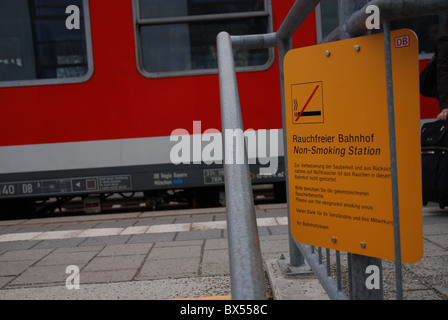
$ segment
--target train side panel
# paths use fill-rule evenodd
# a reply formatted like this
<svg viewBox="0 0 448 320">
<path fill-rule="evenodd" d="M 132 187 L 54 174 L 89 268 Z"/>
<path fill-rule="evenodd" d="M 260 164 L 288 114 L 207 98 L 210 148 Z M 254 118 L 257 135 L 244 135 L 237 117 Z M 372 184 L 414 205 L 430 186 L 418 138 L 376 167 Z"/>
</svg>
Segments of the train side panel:
<svg viewBox="0 0 448 320">
<path fill-rule="evenodd" d="M 39 84 L 0 88 L 2 107 L 2 134 L 0 138 L 0 198 L 54 196 L 84 194 L 100 192 L 117 192 L 222 185 L 222 164 L 173 165 L 169 154 L 175 142 L 169 140 L 173 130 L 181 128 L 192 134 L 195 121 L 200 123 L 202 132 L 212 128 L 221 130 L 218 74 L 150 78 L 144 77 L 138 69 L 133 1 L 120 1 L 110 5 L 108 1 L 88 1 L 93 61 L 93 72 L 89 79 L 81 83 Z M 279 130 L 282 126 L 278 64 L 276 50 L 274 50 L 274 62 L 264 71 L 238 72 L 240 97 L 245 128 Z M 301 27 L 294 37 L 294 47 L 316 44 L 315 18 L 312 14 Z M 294 1 L 272 1 L 272 26 L 275 31 L 280 25 Z M 258 166 L 254 166 L 254 183 L 284 181 L 282 160 L 280 158 L 278 174 L 268 179 L 257 176 Z"/>
</svg>

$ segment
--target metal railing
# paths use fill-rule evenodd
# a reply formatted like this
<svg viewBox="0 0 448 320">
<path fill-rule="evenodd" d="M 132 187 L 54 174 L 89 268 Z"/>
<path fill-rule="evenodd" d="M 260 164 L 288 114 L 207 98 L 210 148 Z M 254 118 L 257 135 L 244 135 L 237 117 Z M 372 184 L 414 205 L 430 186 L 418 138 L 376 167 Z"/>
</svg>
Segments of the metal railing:
<svg viewBox="0 0 448 320">
<path fill-rule="evenodd" d="M 222 125 L 224 144 L 224 165 L 228 239 L 229 247 L 229 257 L 231 280 L 231 288 L 232 298 L 237 300 L 246 299 L 266 299 L 266 293 L 262 260 L 251 184 L 248 163 L 246 153 L 244 164 L 239 164 L 233 157 L 238 157 L 237 153 L 240 148 L 239 143 L 245 143 L 232 139 L 226 139 L 225 130 L 234 129 L 243 131 L 243 126 L 237 86 L 231 39 L 227 33 L 219 33 L 218 38 L 218 60 L 220 91 Z"/>
<path fill-rule="evenodd" d="M 246 155 L 245 164 L 235 164 L 227 159 L 235 156 L 238 141 L 228 140 L 224 139 L 224 168 L 226 196 L 229 250 L 232 294 L 232 299 L 266 299 L 266 293 L 263 275 L 263 266 L 256 222 L 249 168 Z M 397 299 L 403 299 L 402 280 L 401 249 L 399 221 L 394 109 L 389 22 L 395 19 L 448 12 L 448 0 L 338 0 L 339 26 L 326 37 L 321 43 L 363 35 L 367 33 L 365 22 L 368 16 L 365 12 L 367 5 L 376 5 L 380 9 L 384 35 L 390 148 L 394 233 L 396 292 Z M 314 10 L 321 0 L 296 0 L 277 32 L 257 35 L 232 36 L 222 31 L 217 38 L 222 127 L 223 137 L 225 130 L 243 129 L 232 48 L 269 48 L 278 46 L 283 127 L 285 129 L 285 111 L 283 61 L 286 54 L 292 47 L 291 37 L 302 23 Z M 296 242 L 289 232 L 289 264 L 293 267 L 300 267 L 307 263 L 319 280 L 328 295 L 332 299 L 383 299 L 382 272 L 380 272 L 380 290 L 367 290 L 365 284 L 365 270 L 368 265 L 376 265 L 382 271 L 382 263 L 380 259 L 347 253 L 349 297 L 345 294 L 342 286 L 341 255 L 339 251 L 335 251 L 336 262 L 334 268 L 331 262 L 331 250 L 326 249 L 325 258 L 322 253 L 322 249 Z M 288 168 L 287 157 L 285 153 L 286 186 L 288 184 Z M 284 134 L 284 149 L 286 154 L 286 139 Z M 287 192 L 288 206 L 289 213 L 289 192 Z M 233 154 L 227 151 L 233 150 Z"/>
</svg>

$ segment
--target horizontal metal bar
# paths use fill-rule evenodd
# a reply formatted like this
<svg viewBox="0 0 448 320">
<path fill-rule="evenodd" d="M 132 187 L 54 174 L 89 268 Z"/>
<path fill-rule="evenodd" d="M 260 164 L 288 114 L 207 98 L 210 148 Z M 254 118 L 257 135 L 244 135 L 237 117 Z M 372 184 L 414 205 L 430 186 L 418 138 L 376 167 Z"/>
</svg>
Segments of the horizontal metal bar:
<svg viewBox="0 0 448 320">
<path fill-rule="evenodd" d="M 332 31 L 324 38 L 320 41 L 320 44 L 325 43 L 331 42 L 339 40 L 339 38 L 340 32 L 339 27 L 337 27 Z"/>
<path fill-rule="evenodd" d="M 224 20 L 241 19 L 247 18 L 268 17 L 269 15 L 268 11 L 259 11 L 255 12 L 244 12 L 236 13 L 214 14 L 198 15 L 184 16 L 174 17 L 137 19 L 137 25 L 155 25 L 178 24 L 189 23 L 193 22 L 214 21 Z"/>
<path fill-rule="evenodd" d="M 265 34 L 248 35 L 240 36 L 231 36 L 232 44 L 234 48 L 238 48 L 247 50 L 250 49 L 254 49 L 271 48 L 277 46 L 277 40 L 276 33 L 269 33 Z"/>
<path fill-rule="evenodd" d="M 346 24 L 340 27 L 336 27 L 333 31 L 324 38 L 320 43 L 325 43 L 339 40 L 340 28 L 346 31 L 353 37 L 363 35 L 367 30 L 365 23 L 366 19 L 370 14 L 365 14 L 366 7 L 369 5 L 376 5 L 380 10 L 380 18 L 382 23 L 400 19 L 427 15 L 440 14 L 444 14 L 448 12 L 448 0 L 373 0 L 351 15 Z"/>
<path fill-rule="evenodd" d="M 277 32 L 265 34 L 257 35 L 231 36 L 233 47 L 248 49 L 263 48 L 269 48 L 278 46 L 280 41 L 288 41 L 298 28 L 314 9 L 321 0 L 296 0 L 282 24 L 279 28 Z"/>
</svg>

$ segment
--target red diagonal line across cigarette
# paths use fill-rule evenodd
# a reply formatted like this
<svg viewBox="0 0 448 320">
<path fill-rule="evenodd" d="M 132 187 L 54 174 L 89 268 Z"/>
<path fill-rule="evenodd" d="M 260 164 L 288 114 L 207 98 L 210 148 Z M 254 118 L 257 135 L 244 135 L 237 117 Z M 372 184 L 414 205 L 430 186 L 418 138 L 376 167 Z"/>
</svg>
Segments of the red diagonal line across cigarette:
<svg viewBox="0 0 448 320">
<path fill-rule="evenodd" d="M 305 104 L 300 113 L 295 120 L 296 123 L 302 115 L 306 108 L 316 92 L 320 85 L 317 85 L 308 99 Z"/>
</svg>

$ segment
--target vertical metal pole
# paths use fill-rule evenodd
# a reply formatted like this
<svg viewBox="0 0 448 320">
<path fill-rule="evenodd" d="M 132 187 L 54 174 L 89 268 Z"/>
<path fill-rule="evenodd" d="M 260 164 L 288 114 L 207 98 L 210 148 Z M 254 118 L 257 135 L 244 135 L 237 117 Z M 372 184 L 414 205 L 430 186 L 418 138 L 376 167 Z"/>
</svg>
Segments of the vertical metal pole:
<svg viewBox="0 0 448 320">
<path fill-rule="evenodd" d="M 290 226 L 290 212 L 289 185 L 288 162 L 287 152 L 286 125 L 285 102 L 284 73 L 284 69 L 283 64 L 284 58 L 287 52 L 292 49 L 292 39 L 288 39 L 290 40 L 284 41 L 280 40 L 278 46 L 279 63 L 280 77 L 281 101 L 282 111 L 282 118 L 284 134 L 284 153 L 285 175 L 285 180 L 287 193 L 288 225 Z M 290 264 L 291 266 L 296 267 L 305 265 L 305 259 L 303 255 L 300 251 L 293 238 L 291 232 L 290 227 L 288 233 L 289 235 L 289 242 Z"/>
<path fill-rule="evenodd" d="M 338 291 L 342 291 L 342 287 L 341 270 L 341 266 L 340 251 L 338 250 L 336 250 L 336 269 L 337 285 Z"/>
<path fill-rule="evenodd" d="M 396 296 L 398 300 L 403 300 L 402 279 L 401 250 L 400 221 L 399 216 L 398 180 L 397 168 L 395 124 L 394 103 L 392 67 L 391 44 L 390 29 L 390 25 L 387 21 L 383 23 L 384 35 L 385 58 L 386 70 L 387 98 L 388 106 L 389 139 L 390 143 L 390 154 L 391 170 L 392 190 L 393 212 L 394 240 L 395 256 L 396 292 L 397 290 Z"/>
<path fill-rule="evenodd" d="M 284 71 L 283 64 L 284 58 L 287 52 L 292 49 L 292 35 L 313 10 L 320 1 L 321 0 L 296 0 L 283 22 L 276 33 L 278 48 L 279 62 L 280 82 L 282 113 L 282 119 L 284 139 L 283 138 L 284 147 L 285 181 L 287 188 L 285 189 L 289 190 L 289 181 L 288 166 L 287 151 L 286 126 L 285 101 L 284 76 Z M 289 243 L 290 259 L 289 264 L 293 267 L 297 267 L 306 266 L 305 258 L 294 239 L 289 228 Z M 290 226 L 290 206 L 289 191 L 287 191 L 288 226 Z"/>
<path fill-rule="evenodd" d="M 284 58 L 287 52 L 292 49 L 292 35 L 314 9 L 321 0 L 296 0 L 276 33 L 278 41 L 279 68 L 280 74 L 281 103 L 282 107 L 282 119 L 284 134 L 284 157 L 286 182 L 287 190 L 289 190 L 289 181 L 287 153 L 286 122 L 285 106 L 284 73 L 283 64 Z M 290 229 L 289 231 L 289 241 L 290 261 L 290 265 L 294 267 L 306 266 L 305 258 L 293 238 Z M 288 215 L 288 224 L 290 227 L 290 218 L 289 214 L 290 210 L 290 206 L 289 191 L 287 191 Z"/>
<path fill-rule="evenodd" d="M 353 271 L 352 264 L 352 253 L 347 253 L 347 257 L 348 273 L 348 280 L 349 292 L 349 296 L 350 300 L 353 300 L 353 283 L 352 278 L 353 280 L 352 269 Z"/>
<path fill-rule="evenodd" d="M 381 259 L 355 254 L 350 254 L 349 273 L 350 277 L 349 282 L 352 289 L 350 293 L 351 298 L 356 300 L 360 299 L 365 300 L 382 300 L 383 298 L 382 272 L 380 272 L 380 289 L 367 289 L 366 284 L 367 277 L 366 270 L 367 266 L 372 265 L 376 265 L 381 271 L 382 267 L 382 263 Z M 348 20 L 353 13 L 363 7 L 367 2 L 367 0 L 338 0 L 338 12 L 340 39 L 349 39 L 351 36 L 346 29 L 344 29 L 346 21 Z"/>
<path fill-rule="evenodd" d="M 226 32 L 220 32 L 217 37 L 217 45 L 222 128 L 225 152 L 224 157 L 224 166 L 226 201 L 227 211 L 226 210 L 227 222 L 232 299 L 243 300 L 249 299 L 258 300 L 263 300 L 267 299 L 264 273 L 253 199 L 253 194 L 246 150 L 244 157 L 244 163 L 235 163 L 234 159 L 238 160 L 238 149 L 242 143 L 245 151 L 244 137 L 238 142 L 226 137 L 227 130 L 232 129 L 233 133 L 238 130 L 243 131 L 243 127 L 231 40 L 230 35 Z"/>
<path fill-rule="evenodd" d="M 339 39 L 346 39 L 352 37 L 347 30 L 346 23 L 354 12 L 358 10 L 364 6 L 369 0 L 338 0 L 338 13 L 339 35 Z"/>
<path fill-rule="evenodd" d="M 364 256 L 356 254 L 352 254 L 351 258 L 352 278 L 353 276 L 352 287 L 352 291 L 351 299 L 356 300 L 383 300 L 383 289 L 382 282 L 383 284 L 382 269 L 382 261 L 381 259 Z M 367 267 L 373 265 L 377 266 L 380 273 L 379 276 L 379 282 L 380 286 L 379 289 L 367 289 L 366 282 L 367 278 L 366 275 L 366 271 Z"/>
</svg>

